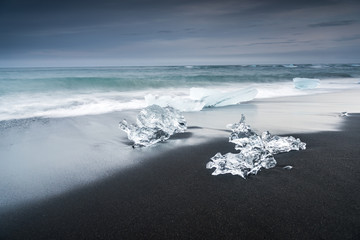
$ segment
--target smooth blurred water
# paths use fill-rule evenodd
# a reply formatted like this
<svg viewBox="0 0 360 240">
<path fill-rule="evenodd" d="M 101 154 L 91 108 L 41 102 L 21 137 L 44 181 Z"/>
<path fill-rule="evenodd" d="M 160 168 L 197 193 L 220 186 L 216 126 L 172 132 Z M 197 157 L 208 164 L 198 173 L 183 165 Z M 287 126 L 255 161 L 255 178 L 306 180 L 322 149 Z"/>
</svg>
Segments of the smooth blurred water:
<svg viewBox="0 0 360 240">
<path fill-rule="evenodd" d="M 178 96 L 188 99 L 190 87 L 199 87 L 213 89 L 220 92 L 225 92 L 250 86 L 256 88 L 259 92 L 256 98 L 262 98 L 310 94 L 345 88 L 350 88 L 359 81 L 360 73 L 360 65 L 352 64 L 322 65 L 259 65 L 237 66 L 178 66 L 156 67 L 103 67 L 81 68 L 4 68 L 0 69 L 0 120 L 6 120 L 37 117 L 63 117 L 105 113 L 130 109 L 137 109 L 147 106 L 143 96 L 148 94 Z M 309 78 L 317 78 L 324 81 L 317 91 L 295 91 L 291 80 L 296 77 Z"/>
<path fill-rule="evenodd" d="M 33 93 L 40 92 L 63 91 L 87 91 L 91 90 L 100 91 L 128 91 L 152 88 L 185 87 L 198 86 L 207 86 L 215 84 L 232 83 L 264 83 L 290 81 L 295 77 L 316 78 L 326 79 L 333 78 L 347 78 L 360 76 L 360 67 L 355 64 L 340 64 L 338 65 L 295 65 L 295 67 L 286 67 L 282 65 L 261 65 L 239 66 L 190 66 L 156 67 L 103 67 L 81 68 L 4 68 L 0 69 L 0 94 L 4 95 L 14 93 L 18 93 L 29 92 Z"/>
</svg>

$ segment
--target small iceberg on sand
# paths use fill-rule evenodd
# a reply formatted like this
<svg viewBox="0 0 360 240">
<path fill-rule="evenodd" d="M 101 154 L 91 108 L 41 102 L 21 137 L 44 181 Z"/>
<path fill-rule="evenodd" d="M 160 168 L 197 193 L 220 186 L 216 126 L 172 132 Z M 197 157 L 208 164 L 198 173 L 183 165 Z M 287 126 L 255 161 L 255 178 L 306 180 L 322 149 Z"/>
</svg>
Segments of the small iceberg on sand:
<svg viewBox="0 0 360 240">
<path fill-rule="evenodd" d="M 269 169 L 275 167 L 277 163 L 273 155 L 284 152 L 288 152 L 294 150 L 302 150 L 306 149 L 306 143 L 300 141 L 300 139 L 296 139 L 291 136 L 287 137 L 283 137 L 272 135 L 267 131 L 260 136 L 251 129 L 249 125 L 246 125 L 244 116 L 243 114 L 240 121 L 241 122 L 226 126 L 233 131 L 232 132 L 229 138 L 229 142 L 235 143 L 235 149 L 241 151 L 238 153 L 227 153 L 224 155 L 217 153 L 205 167 L 208 169 L 216 168 L 212 175 L 216 175 L 230 173 L 233 175 L 238 175 L 244 178 L 249 175 L 252 174 L 256 175 L 261 168 Z"/>
<path fill-rule="evenodd" d="M 301 78 L 294 78 L 293 80 L 295 87 L 295 88 L 300 89 L 313 89 L 319 86 L 320 85 L 320 81 L 319 79 Z"/>
<path fill-rule="evenodd" d="M 248 87 L 249 88 L 240 89 L 235 91 L 220 93 L 215 90 L 209 90 L 202 88 L 190 88 L 190 98 L 194 99 L 199 100 L 204 103 L 204 107 L 220 107 L 239 104 L 239 103 L 244 102 L 250 101 L 254 99 L 258 93 L 258 91 L 256 88 Z"/>
<path fill-rule="evenodd" d="M 293 166 L 287 165 L 288 166 L 284 166 L 283 169 L 290 170 L 294 167 Z"/>
<path fill-rule="evenodd" d="M 149 94 L 145 96 L 145 101 L 147 105 L 151 105 L 155 104 L 163 107 L 170 106 L 177 109 L 181 111 L 200 111 L 204 108 L 209 107 L 221 107 L 239 104 L 243 102 L 251 101 L 255 98 L 259 91 L 255 88 L 249 87 L 233 91 L 224 92 L 220 92 L 214 89 L 196 88 L 191 88 L 189 96 L 160 96 Z"/>
<path fill-rule="evenodd" d="M 183 133 L 187 129 L 185 117 L 177 110 L 171 107 L 165 107 L 163 108 L 157 105 L 151 105 L 141 110 L 136 120 L 136 124 L 128 124 L 126 119 L 119 123 L 119 128 L 127 133 L 128 139 L 134 142 L 134 146 L 149 146 L 161 141 L 165 141 L 170 138 L 170 136 L 176 133 Z"/>
</svg>

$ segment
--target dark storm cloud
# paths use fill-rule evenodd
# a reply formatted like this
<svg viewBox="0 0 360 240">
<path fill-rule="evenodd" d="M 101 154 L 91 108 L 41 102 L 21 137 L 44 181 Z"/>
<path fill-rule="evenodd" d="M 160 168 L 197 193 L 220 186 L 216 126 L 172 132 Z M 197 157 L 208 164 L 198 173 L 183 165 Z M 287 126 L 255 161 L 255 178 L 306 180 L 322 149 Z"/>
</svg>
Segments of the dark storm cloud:
<svg viewBox="0 0 360 240">
<path fill-rule="evenodd" d="M 184 59 L 203 59 L 211 56 L 216 63 L 217 56 L 253 55 L 259 57 L 263 51 L 265 57 L 271 45 L 271 50 L 279 53 L 309 50 L 316 47 L 343 48 L 342 44 L 359 32 L 359 13 L 360 5 L 359 1 L 316 0 L 293 1 L 285 0 L 262 0 L 258 1 L 244 0 L 181 0 L 134 0 L 130 1 L 108 0 L 90 0 L 86 1 L 72 0 L 55 1 L 43 0 L 1 0 L 0 5 L 0 64 L 10 59 L 55 59 L 73 59 L 80 58 L 107 59 L 143 59 L 175 59 L 181 56 Z M 353 39 L 352 45 L 345 45 L 349 48 L 359 48 L 358 39 Z"/>
<path fill-rule="evenodd" d="M 307 26 L 312 27 L 326 27 L 339 26 L 343 26 L 350 25 L 356 22 L 357 21 L 351 20 L 338 20 L 340 21 L 335 21 L 323 22 L 314 24 L 310 24 Z"/>
</svg>

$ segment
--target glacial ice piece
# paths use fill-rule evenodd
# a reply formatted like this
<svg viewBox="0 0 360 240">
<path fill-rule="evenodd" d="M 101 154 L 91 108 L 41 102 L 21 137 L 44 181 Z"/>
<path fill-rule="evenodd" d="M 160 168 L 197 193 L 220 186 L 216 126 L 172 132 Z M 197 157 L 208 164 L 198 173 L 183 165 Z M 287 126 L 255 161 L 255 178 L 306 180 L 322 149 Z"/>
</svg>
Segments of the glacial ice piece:
<svg viewBox="0 0 360 240">
<path fill-rule="evenodd" d="M 320 85 L 320 81 L 319 79 L 301 78 L 293 78 L 293 83 L 294 81 L 295 88 L 300 89 L 313 89 L 319 86 Z"/>
<path fill-rule="evenodd" d="M 176 133 L 183 133 L 187 129 L 186 125 L 186 121 L 179 111 L 171 107 L 167 107 L 163 108 L 157 105 L 151 105 L 141 110 L 141 111 L 137 117 L 136 124 L 128 124 L 126 119 L 119 123 L 119 128 L 127 133 L 129 140 L 133 141 L 135 146 L 149 146 L 158 142 L 167 140 L 172 135 Z"/>
<path fill-rule="evenodd" d="M 294 137 L 290 136 L 286 137 L 282 137 L 274 135 L 272 135 L 267 131 L 266 131 L 262 133 L 261 138 L 264 144 L 266 149 L 272 154 L 276 154 L 284 152 L 288 152 L 294 150 L 298 151 L 299 150 L 303 150 L 307 147 L 305 143 L 300 141 L 300 139 L 295 139 Z"/>
<path fill-rule="evenodd" d="M 216 175 L 229 173 L 233 175 L 239 175 L 245 179 L 247 175 L 252 174 L 256 175 L 259 170 L 263 167 L 267 169 L 275 166 L 276 162 L 271 154 L 261 154 L 255 153 L 249 156 L 244 155 L 242 152 L 236 154 L 232 153 L 228 153 L 224 155 L 218 153 L 210 159 L 213 161 L 208 162 L 206 166 L 207 169 L 216 168 L 212 175 Z"/>
<path fill-rule="evenodd" d="M 305 143 L 291 136 L 287 137 L 283 137 L 272 135 L 267 131 L 260 136 L 253 131 L 249 125 L 246 125 L 244 114 L 239 122 L 240 123 L 230 124 L 226 127 L 232 130 L 232 132 L 229 137 L 229 142 L 235 143 L 235 149 L 241 151 L 238 153 L 228 153 L 224 155 L 217 153 L 205 167 L 209 169 L 216 168 L 212 175 L 216 175 L 230 173 L 233 175 L 238 175 L 244 178 L 250 174 L 256 174 L 262 168 L 268 169 L 276 166 L 276 161 L 273 155 L 283 152 L 288 152 L 292 150 L 303 150 L 307 147 Z"/>
<path fill-rule="evenodd" d="M 191 88 L 190 89 L 190 98 L 196 100 L 201 100 L 211 95 L 214 95 L 219 93 L 220 92 L 214 89 L 209 89 L 193 87 Z"/>
<path fill-rule="evenodd" d="M 294 167 L 290 165 L 286 165 L 288 166 L 284 166 L 283 169 L 290 170 Z"/>
<path fill-rule="evenodd" d="M 186 112 L 193 111 L 198 111 L 202 110 L 205 105 L 206 104 L 201 101 L 195 100 L 179 97 L 181 96 L 158 96 L 150 94 L 149 94 L 145 96 L 145 102 L 146 102 L 148 106 L 155 104 L 161 106 L 161 107 L 165 107 L 169 106 L 179 110 L 180 111 L 188 111 Z"/>
<path fill-rule="evenodd" d="M 190 88 L 190 95 L 186 97 L 182 96 L 158 96 L 150 94 L 146 95 L 145 98 L 147 105 L 155 104 L 164 107 L 169 106 L 177 109 L 181 111 L 199 111 L 206 107 L 219 107 L 233 105 L 243 102 L 249 101 L 255 98 L 258 92 L 257 89 L 249 87 L 235 91 L 230 92 L 220 93 L 216 90 L 210 90 L 202 88 Z"/>
<path fill-rule="evenodd" d="M 252 100 L 255 98 L 258 92 L 257 89 L 251 87 L 247 87 L 249 88 L 246 88 L 230 92 L 219 93 L 218 91 L 214 90 L 209 90 L 201 88 L 191 88 L 190 91 L 190 97 L 193 99 L 202 100 L 200 101 L 204 102 L 205 107 L 217 107 L 233 105 Z"/>
<path fill-rule="evenodd" d="M 347 112 L 342 112 L 338 115 L 341 117 L 345 117 L 349 116 Z"/>
</svg>

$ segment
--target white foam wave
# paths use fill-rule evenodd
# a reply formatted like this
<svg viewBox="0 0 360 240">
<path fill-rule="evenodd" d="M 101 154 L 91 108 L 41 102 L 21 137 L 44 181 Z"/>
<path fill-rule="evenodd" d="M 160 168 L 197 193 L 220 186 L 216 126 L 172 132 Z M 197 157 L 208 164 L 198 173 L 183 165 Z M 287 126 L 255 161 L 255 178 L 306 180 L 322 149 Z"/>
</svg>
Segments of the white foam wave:
<svg viewBox="0 0 360 240">
<path fill-rule="evenodd" d="M 66 92 L 29 94 L 6 95 L 1 97 L 0 102 L 0 120 L 6 120 L 37 117 L 66 117 L 86 115 L 94 115 L 118 111 L 144 108 L 149 105 L 157 104 L 163 107 L 167 106 L 171 106 L 182 111 L 199 111 L 205 107 L 219 107 L 237 104 L 255 99 L 259 99 L 314 94 L 338 91 L 360 87 L 358 78 L 350 78 L 346 79 L 341 79 L 321 80 L 321 85 L 315 89 L 296 89 L 292 81 L 277 83 L 254 83 L 249 86 L 249 83 L 235 84 L 224 84 L 220 86 L 215 86 L 211 89 L 199 88 L 184 88 L 150 89 L 142 91 L 116 92 L 86 92 L 88 93 Z"/>
<path fill-rule="evenodd" d="M 120 99 L 114 95 L 104 94 L 77 94 L 73 95 L 57 94 L 52 95 L 46 94 L 39 94 L 35 95 L 6 96 L 0 104 L 0 120 L 18 119 L 36 117 L 49 117 L 53 118 L 64 117 L 88 115 L 94 115 L 123 110 L 141 108 L 145 106 L 144 100 L 140 99 Z"/>
<path fill-rule="evenodd" d="M 329 68 L 329 66 L 327 65 L 311 65 L 310 68 L 319 69 L 325 68 Z"/>
</svg>

